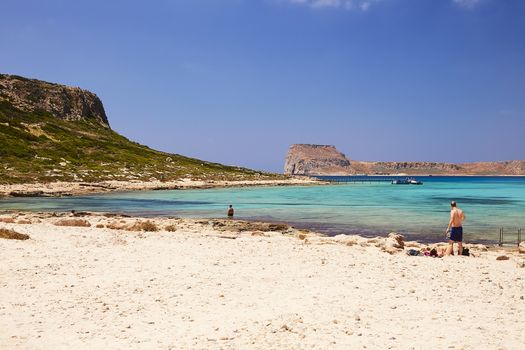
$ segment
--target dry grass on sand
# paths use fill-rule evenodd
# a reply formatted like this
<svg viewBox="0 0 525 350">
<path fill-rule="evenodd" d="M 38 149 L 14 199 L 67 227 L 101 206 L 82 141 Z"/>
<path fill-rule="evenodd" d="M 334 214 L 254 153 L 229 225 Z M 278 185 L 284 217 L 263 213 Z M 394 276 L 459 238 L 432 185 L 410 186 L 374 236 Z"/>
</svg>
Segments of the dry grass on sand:
<svg viewBox="0 0 525 350">
<path fill-rule="evenodd" d="M 155 232 L 159 231 L 159 230 L 158 226 L 153 222 L 148 220 L 147 221 L 139 222 L 136 223 L 127 229 L 127 230 L 132 231 L 138 231 Z"/>
<path fill-rule="evenodd" d="M 90 227 L 91 225 L 88 221 L 81 219 L 63 219 L 59 221 L 58 221 L 53 225 L 58 226 L 62 226 L 81 227 Z"/>
<path fill-rule="evenodd" d="M 26 234 L 22 234 L 17 232 L 16 231 L 3 228 L 0 228 L 0 238 L 7 239 L 22 240 L 26 240 L 30 238 L 30 236 Z"/>
</svg>

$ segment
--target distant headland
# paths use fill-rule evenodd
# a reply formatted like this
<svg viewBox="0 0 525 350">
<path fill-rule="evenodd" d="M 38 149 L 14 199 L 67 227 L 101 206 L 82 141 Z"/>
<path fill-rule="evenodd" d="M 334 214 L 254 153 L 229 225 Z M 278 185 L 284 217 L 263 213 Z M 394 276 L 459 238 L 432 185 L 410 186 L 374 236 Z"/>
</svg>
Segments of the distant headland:
<svg viewBox="0 0 525 350">
<path fill-rule="evenodd" d="M 327 175 L 354 175 L 358 174 L 377 175 L 396 175 L 400 174 L 415 175 L 525 175 L 525 161 L 521 160 L 490 162 L 460 163 L 461 164 L 430 162 L 401 162 L 397 161 L 389 162 L 357 161 L 349 159 L 334 146 L 330 145 L 298 144 L 292 144 L 289 149 L 285 159 L 284 173 L 290 175 L 322 176 Z"/>
</svg>

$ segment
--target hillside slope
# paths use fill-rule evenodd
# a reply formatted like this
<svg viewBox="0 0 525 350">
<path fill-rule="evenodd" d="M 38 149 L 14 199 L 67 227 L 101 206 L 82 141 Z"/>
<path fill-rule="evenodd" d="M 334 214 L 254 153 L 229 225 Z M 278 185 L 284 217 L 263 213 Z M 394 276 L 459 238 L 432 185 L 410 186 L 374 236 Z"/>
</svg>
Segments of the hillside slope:
<svg viewBox="0 0 525 350">
<path fill-rule="evenodd" d="M 230 180 L 271 179 L 283 176 L 259 172 L 243 168 L 227 166 L 154 150 L 129 140 L 110 129 L 102 104 L 98 105 L 96 96 L 83 90 L 12 76 L 0 75 L 0 184 L 63 181 L 83 181 L 90 182 L 110 180 L 162 180 L 166 181 L 187 178 L 207 180 Z M 6 88 L 6 79 L 22 80 L 23 86 L 14 91 Z M 66 93 L 72 89 L 76 91 L 73 95 Z M 45 83 L 51 86 L 50 91 Z"/>
</svg>

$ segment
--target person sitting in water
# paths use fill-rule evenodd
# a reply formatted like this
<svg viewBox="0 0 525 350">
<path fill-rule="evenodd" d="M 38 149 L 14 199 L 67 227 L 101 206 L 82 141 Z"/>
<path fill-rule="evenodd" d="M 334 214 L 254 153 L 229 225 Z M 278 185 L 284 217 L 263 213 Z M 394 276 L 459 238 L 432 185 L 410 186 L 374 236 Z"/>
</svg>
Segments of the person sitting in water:
<svg viewBox="0 0 525 350">
<path fill-rule="evenodd" d="M 229 205 L 229 207 L 227 211 L 227 215 L 230 219 L 231 218 L 234 216 L 234 210 L 232 205 Z"/>
<path fill-rule="evenodd" d="M 458 243 L 458 255 L 462 255 L 463 249 L 462 241 L 463 239 L 463 232 L 462 223 L 465 219 L 465 215 L 463 211 L 457 207 L 456 201 L 452 201 L 450 205 L 451 205 L 451 210 L 449 223 L 446 232 L 447 235 L 450 229 L 450 237 L 448 237 L 448 246 L 445 255 L 449 255 L 453 254 L 453 249 L 454 243 Z"/>
</svg>

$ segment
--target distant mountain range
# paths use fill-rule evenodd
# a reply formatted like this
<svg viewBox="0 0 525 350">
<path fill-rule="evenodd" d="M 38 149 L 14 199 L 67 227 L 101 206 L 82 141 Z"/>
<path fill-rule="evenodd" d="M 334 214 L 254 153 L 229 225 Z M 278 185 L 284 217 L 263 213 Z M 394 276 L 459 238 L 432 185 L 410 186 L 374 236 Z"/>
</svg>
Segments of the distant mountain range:
<svg viewBox="0 0 525 350">
<path fill-rule="evenodd" d="M 101 100 L 94 93 L 75 87 L 71 87 L 12 75 L 0 74 L 0 184 L 34 182 L 71 181 L 80 181 L 91 182 L 109 180 L 139 180 L 143 181 L 162 180 L 178 180 L 184 178 L 199 180 L 242 180 L 278 178 L 283 176 L 255 171 L 248 169 L 223 165 L 154 150 L 129 140 L 111 129 Z"/>
<path fill-rule="evenodd" d="M 450 163 L 424 162 L 386 162 L 358 161 L 350 160 L 333 146 L 329 145 L 294 144 L 289 149 L 285 162 L 284 170 L 285 174 L 294 175 L 353 175 L 357 174 L 382 175 L 404 174 L 409 175 L 525 175 L 525 160 L 516 160 L 496 162 L 481 162 L 456 164 Z"/>
</svg>

